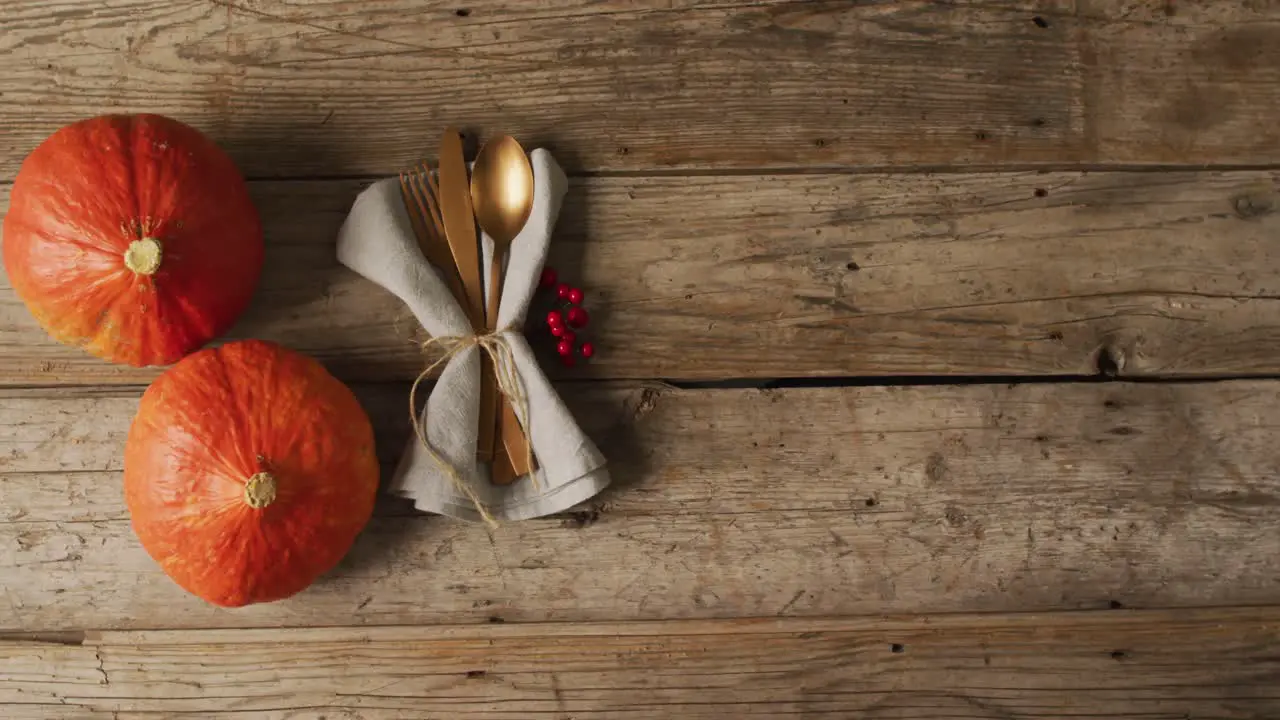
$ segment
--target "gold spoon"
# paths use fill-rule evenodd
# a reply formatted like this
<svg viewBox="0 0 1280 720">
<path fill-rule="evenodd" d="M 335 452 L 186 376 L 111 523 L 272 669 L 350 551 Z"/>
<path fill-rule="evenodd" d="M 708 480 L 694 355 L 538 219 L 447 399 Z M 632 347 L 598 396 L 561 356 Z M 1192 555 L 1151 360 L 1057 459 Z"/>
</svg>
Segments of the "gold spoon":
<svg viewBox="0 0 1280 720">
<path fill-rule="evenodd" d="M 495 331 L 501 295 L 504 259 L 512 242 L 527 222 L 533 203 L 533 171 L 524 149 L 512 136 L 500 135 L 486 142 L 477 156 L 472 171 L 470 187 L 474 212 L 481 229 L 493 240 L 494 248 L 489 269 L 489 294 L 485 325 L 489 331 Z M 495 467 L 501 459 L 509 462 L 517 477 L 532 471 L 527 465 L 526 441 L 508 401 L 503 401 L 499 422 L 506 458 L 495 457 Z M 501 395 L 495 391 L 490 394 L 495 404 L 493 413 L 481 413 L 482 417 L 495 415 Z M 496 479 L 508 482 L 514 479 L 500 469 L 494 473 Z"/>
</svg>

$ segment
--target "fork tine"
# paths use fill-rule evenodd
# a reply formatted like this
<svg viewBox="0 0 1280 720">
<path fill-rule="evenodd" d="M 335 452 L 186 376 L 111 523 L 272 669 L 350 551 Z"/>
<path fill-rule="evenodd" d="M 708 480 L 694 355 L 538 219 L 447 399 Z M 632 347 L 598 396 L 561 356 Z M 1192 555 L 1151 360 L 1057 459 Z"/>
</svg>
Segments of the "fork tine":
<svg viewBox="0 0 1280 720">
<path fill-rule="evenodd" d="M 439 195 L 439 190 L 437 178 L 431 174 L 429 164 L 424 161 L 422 165 L 427 181 L 433 193 L 437 196 Z"/>
<path fill-rule="evenodd" d="M 466 296 L 453 258 L 448 246 L 442 224 L 439 219 L 438 210 L 419 173 L 415 171 L 407 174 L 407 185 L 419 215 L 427 229 L 427 235 L 421 239 L 420 245 L 429 262 L 442 272 L 453 294 L 461 302 Z"/>
<path fill-rule="evenodd" d="M 429 213 L 424 203 L 416 177 L 413 173 L 406 174 L 406 180 L 408 191 L 413 202 L 417 213 L 428 229 L 432 229 L 433 219 Z"/>
<path fill-rule="evenodd" d="M 429 225 L 434 239 L 443 246 L 447 244 L 444 228 L 438 209 L 426 186 L 422 181 L 421 177 L 415 174 L 411 181 L 415 187 L 419 201 L 422 206 L 422 210 Z"/>
<path fill-rule="evenodd" d="M 427 218 L 423 214 L 410 178 L 407 173 L 402 172 L 399 176 L 403 200 L 415 234 L 419 242 L 420 248 L 425 249 L 428 238 Z"/>
<path fill-rule="evenodd" d="M 420 184 L 426 197 L 429 208 L 433 219 L 443 235 L 443 223 L 441 214 L 436 201 L 439 193 L 438 185 L 431 173 L 430 167 L 425 161 L 420 165 L 421 171 L 421 175 L 417 178 Z"/>
</svg>

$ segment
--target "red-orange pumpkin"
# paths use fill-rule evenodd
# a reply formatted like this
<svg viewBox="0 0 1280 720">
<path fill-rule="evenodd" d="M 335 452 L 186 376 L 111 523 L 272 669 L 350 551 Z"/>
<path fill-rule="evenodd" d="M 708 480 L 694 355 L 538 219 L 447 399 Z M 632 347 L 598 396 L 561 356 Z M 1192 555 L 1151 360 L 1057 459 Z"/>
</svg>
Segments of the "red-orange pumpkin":
<svg viewBox="0 0 1280 720">
<path fill-rule="evenodd" d="M 165 371 L 144 393 L 126 442 L 124 487 L 133 528 L 145 549 L 178 585 L 209 602 L 225 607 L 284 599 L 304 589 L 343 557 L 372 514 L 379 473 L 370 421 L 349 389 L 311 358 L 267 342 L 248 339 L 198 351 Z"/>
<path fill-rule="evenodd" d="M 3 226 L 3 261 L 14 290 L 47 333 L 60 342 L 78 347 L 109 361 L 137 366 L 169 364 L 225 332 L 246 308 L 258 280 L 263 262 L 263 237 L 259 218 L 240 173 L 227 155 L 199 131 L 173 119 L 154 115 L 111 115 L 76 122 L 52 134 L 25 159 L 12 187 L 10 207 Z"/>
</svg>

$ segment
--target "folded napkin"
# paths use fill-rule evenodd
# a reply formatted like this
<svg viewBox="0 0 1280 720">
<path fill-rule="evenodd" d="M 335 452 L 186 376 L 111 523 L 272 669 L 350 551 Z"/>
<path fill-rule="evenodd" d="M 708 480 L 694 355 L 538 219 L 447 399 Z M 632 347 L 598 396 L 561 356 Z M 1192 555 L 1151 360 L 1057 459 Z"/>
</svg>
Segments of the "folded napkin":
<svg viewBox="0 0 1280 720">
<path fill-rule="evenodd" d="M 515 521 L 560 512 L 599 493 L 610 483 L 605 459 L 579 427 L 542 371 L 520 331 L 548 252 L 549 241 L 569 183 L 549 151 L 535 148 L 530 157 L 534 175 L 534 203 L 528 222 L 511 244 L 497 323 L 526 396 L 528 417 L 521 417 L 539 466 L 536 484 L 527 475 L 504 487 L 491 483 L 487 466 L 476 460 L 479 409 L 481 348 L 471 344 L 450 357 L 431 392 L 419 421 L 426 439 L 439 458 L 448 463 L 495 520 Z M 442 276 L 421 254 L 402 196 L 398 177 L 376 182 L 358 196 L 338 235 L 337 254 L 339 262 L 398 296 L 430 335 L 436 338 L 461 338 L 475 335 L 461 305 L 456 301 Z M 483 518 L 472 499 L 458 490 L 449 474 L 414 437 L 405 451 L 390 483 L 391 492 L 413 499 L 418 509 L 472 521 Z M 485 268 L 493 251 L 492 239 L 482 235 Z M 499 354 L 500 370 L 506 372 L 505 354 Z"/>
</svg>

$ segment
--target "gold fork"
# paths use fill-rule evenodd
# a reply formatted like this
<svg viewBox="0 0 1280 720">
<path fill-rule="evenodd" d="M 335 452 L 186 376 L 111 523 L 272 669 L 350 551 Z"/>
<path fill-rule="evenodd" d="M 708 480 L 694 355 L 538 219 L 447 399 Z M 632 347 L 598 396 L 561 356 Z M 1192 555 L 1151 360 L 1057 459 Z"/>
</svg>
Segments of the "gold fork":
<svg viewBox="0 0 1280 720">
<path fill-rule="evenodd" d="M 452 293 L 458 298 L 462 292 L 461 280 L 444 237 L 443 226 L 435 194 L 428 185 L 435 183 L 425 162 L 412 171 L 399 173 L 402 196 L 421 251 L 428 261 L 443 273 Z"/>
</svg>

